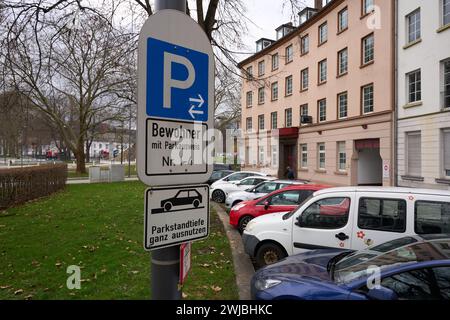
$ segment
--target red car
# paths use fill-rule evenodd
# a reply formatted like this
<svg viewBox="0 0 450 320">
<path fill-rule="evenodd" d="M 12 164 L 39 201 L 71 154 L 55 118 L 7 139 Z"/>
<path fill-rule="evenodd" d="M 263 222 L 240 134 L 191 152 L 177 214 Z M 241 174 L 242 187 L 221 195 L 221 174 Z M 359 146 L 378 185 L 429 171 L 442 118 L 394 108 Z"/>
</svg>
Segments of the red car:
<svg viewBox="0 0 450 320">
<path fill-rule="evenodd" d="M 243 231 L 250 220 L 259 216 L 271 213 L 292 211 L 296 208 L 306 199 L 316 191 L 330 187 L 323 185 L 306 185 L 292 185 L 276 191 L 257 199 L 248 201 L 244 201 L 231 208 L 230 215 L 230 224 L 241 232 Z"/>
</svg>

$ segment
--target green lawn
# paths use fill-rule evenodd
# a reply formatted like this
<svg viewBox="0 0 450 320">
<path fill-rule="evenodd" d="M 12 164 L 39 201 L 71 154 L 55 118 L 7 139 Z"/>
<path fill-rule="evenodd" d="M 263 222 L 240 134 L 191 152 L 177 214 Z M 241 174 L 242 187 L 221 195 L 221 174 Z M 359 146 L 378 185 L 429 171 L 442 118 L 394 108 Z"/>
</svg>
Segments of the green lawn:
<svg viewBox="0 0 450 320">
<path fill-rule="evenodd" d="M 127 182 L 110 184 L 69 185 L 66 190 L 51 197 L 0 212 L 0 299 L 150 299 L 149 279 L 150 269 L 150 258 L 148 253 L 143 250 L 142 243 L 143 235 L 144 185 L 139 182 Z M 214 211 L 211 217 L 211 233 L 208 239 L 193 243 L 192 269 L 183 291 L 188 299 L 238 299 L 230 248 L 221 223 Z M 67 276 L 66 270 L 69 265 L 77 265 L 81 267 L 81 275 L 82 281 L 80 290 L 69 290 L 66 286 Z"/>
</svg>

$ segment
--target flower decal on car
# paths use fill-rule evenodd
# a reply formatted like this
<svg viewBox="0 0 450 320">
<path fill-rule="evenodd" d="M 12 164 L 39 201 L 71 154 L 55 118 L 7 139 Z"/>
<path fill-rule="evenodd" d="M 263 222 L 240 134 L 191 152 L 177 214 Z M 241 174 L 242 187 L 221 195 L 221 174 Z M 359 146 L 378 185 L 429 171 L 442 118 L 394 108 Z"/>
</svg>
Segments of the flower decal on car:
<svg viewBox="0 0 450 320">
<path fill-rule="evenodd" d="M 357 237 L 361 239 L 364 239 L 365 235 L 366 234 L 362 231 L 358 231 L 360 232 L 357 232 Z"/>
</svg>

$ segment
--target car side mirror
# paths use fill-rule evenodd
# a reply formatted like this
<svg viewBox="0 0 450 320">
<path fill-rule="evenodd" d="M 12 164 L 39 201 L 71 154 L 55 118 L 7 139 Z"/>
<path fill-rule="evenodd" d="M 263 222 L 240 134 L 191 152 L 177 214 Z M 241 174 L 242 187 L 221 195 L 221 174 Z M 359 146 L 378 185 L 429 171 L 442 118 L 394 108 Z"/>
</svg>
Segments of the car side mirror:
<svg viewBox="0 0 450 320">
<path fill-rule="evenodd" d="M 397 300 L 398 298 L 397 294 L 392 290 L 388 288 L 381 286 L 377 287 L 369 290 L 367 294 L 366 294 L 369 299 L 378 300 Z"/>
<path fill-rule="evenodd" d="M 303 227 L 305 226 L 301 218 L 303 216 L 299 215 L 296 219 L 295 225 L 299 227 Z"/>
<path fill-rule="evenodd" d="M 265 201 L 267 202 L 264 202 L 264 209 L 267 210 L 270 206 L 270 202 L 269 201 Z"/>
</svg>

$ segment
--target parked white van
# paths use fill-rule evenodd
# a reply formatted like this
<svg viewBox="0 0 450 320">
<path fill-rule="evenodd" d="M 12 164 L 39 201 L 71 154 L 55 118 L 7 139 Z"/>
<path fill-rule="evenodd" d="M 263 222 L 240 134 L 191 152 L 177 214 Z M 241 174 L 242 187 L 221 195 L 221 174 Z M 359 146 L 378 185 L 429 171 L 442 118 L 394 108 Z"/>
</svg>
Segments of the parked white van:
<svg viewBox="0 0 450 320">
<path fill-rule="evenodd" d="M 398 188 L 364 187 L 344 187 L 324 189 L 316 192 L 302 203 L 296 210 L 286 213 L 278 213 L 261 216 L 249 222 L 243 234 L 243 240 L 246 252 L 253 258 L 259 267 L 274 263 L 286 256 L 316 249 L 335 248 L 358 250 L 398 238 L 411 235 L 450 233 L 450 192 L 434 190 Z"/>
</svg>

